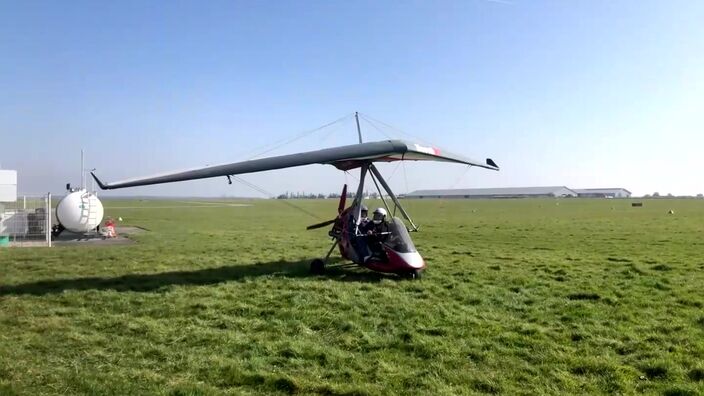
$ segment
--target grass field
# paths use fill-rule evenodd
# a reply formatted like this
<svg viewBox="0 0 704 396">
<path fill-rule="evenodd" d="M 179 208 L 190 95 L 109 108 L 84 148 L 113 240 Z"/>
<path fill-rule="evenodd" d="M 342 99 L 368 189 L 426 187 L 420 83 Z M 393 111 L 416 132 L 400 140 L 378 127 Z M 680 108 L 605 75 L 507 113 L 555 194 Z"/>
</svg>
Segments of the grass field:
<svg viewBox="0 0 704 396">
<path fill-rule="evenodd" d="M 421 281 L 402 280 L 352 267 L 331 268 L 325 276 L 309 276 L 307 263 L 327 250 L 326 229 L 304 232 L 304 226 L 333 216 L 335 201 L 299 201 L 298 205 L 321 215 L 318 220 L 273 200 L 252 201 L 252 207 L 158 208 L 174 205 L 173 201 L 106 201 L 106 213 L 150 231 L 134 236 L 135 245 L 97 248 L 69 247 L 0 250 L 0 394 L 117 394 L 214 395 L 218 394 L 429 395 L 482 394 L 631 394 L 704 395 L 704 200 L 646 200 L 643 208 L 632 208 L 628 200 L 576 200 L 412 201 L 406 203 L 422 229 L 413 238 L 430 267 Z"/>
</svg>

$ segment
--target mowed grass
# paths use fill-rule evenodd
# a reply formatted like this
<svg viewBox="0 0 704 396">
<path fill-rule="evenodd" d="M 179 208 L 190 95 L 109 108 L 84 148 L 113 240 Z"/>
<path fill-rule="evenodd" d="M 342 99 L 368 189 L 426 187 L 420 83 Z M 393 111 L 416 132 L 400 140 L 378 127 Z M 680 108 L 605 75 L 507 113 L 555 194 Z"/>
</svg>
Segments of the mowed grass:
<svg viewBox="0 0 704 396">
<path fill-rule="evenodd" d="M 219 394 L 428 395 L 485 394 L 633 394 L 704 395 L 704 200 L 645 200 L 643 208 L 632 208 L 629 200 L 434 200 L 406 202 L 422 230 L 412 236 L 430 267 L 421 281 L 402 280 L 352 267 L 332 267 L 324 277 L 308 275 L 308 261 L 325 253 L 329 245 L 325 230 L 305 231 L 304 226 L 334 216 L 336 201 L 299 201 L 295 204 L 320 215 L 319 220 L 274 200 L 250 201 L 251 207 L 162 208 L 187 204 L 170 201 L 106 201 L 106 213 L 150 231 L 134 236 L 135 245 L 96 248 L 68 247 L 0 250 L 0 394 L 108 394 L 215 395 Z"/>
</svg>

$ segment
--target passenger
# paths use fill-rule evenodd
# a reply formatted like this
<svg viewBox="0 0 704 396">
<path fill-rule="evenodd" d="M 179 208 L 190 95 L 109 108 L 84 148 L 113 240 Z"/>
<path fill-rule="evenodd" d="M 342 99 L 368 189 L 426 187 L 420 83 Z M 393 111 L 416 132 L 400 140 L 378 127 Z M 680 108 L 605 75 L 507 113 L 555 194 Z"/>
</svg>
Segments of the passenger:
<svg viewBox="0 0 704 396">
<path fill-rule="evenodd" d="M 368 209 L 365 205 L 361 205 L 358 226 L 354 221 L 356 214 L 356 210 L 353 210 L 351 219 L 353 227 L 356 226 L 354 229 L 356 234 L 352 241 L 352 245 L 359 257 L 365 257 L 370 254 L 366 235 L 366 230 L 370 222 L 368 216 Z"/>
<path fill-rule="evenodd" d="M 365 228 L 368 222 L 369 222 L 368 215 L 368 208 L 364 205 L 362 205 L 361 210 L 361 212 L 359 224 L 360 229 Z"/>
<path fill-rule="evenodd" d="M 372 221 L 367 222 L 367 226 L 359 230 L 363 233 L 367 235 L 367 241 L 371 254 L 363 259 L 366 263 L 370 258 L 375 257 L 380 258 L 384 256 L 384 251 L 382 245 L 382 243 L 388 240 L 390 227 L 386 220 L 387 212 L 384 208 L 378 208 L 374 211 Z"/>
</svg>

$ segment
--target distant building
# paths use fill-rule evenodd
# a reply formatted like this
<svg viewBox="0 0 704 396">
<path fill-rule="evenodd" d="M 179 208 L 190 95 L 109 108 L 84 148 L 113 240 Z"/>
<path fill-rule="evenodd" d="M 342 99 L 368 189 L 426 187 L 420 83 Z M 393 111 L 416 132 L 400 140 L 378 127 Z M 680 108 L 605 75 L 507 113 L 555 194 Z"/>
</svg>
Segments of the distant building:
<svg viewBox="0 0 704 396">
<path fill-rule="evenodd" d="M 631 197 L 631 192 L 623 188 L 599 188 L 595 189 L 574 189 L 574 191 L 578 193 L 578 197 L 591 198 L 627 198 Z"/>
<path fill-rule="evenodd" d="M 578 195 L 575 191 L 563 186 L 551 186 L 549 187 L 529 187 L 507 188 L 486 188 L 464 189 L 428 190 L 418 190 L 405 195 L 405 198 L 423 199 L 426 198 L 457 198 L 461 199 L 466 198 L 468 199 L 473 198 L 518 198 L 541 197 L 548 197 L 552 198 L 559 197 L 577 197 Z"/>
</svg>

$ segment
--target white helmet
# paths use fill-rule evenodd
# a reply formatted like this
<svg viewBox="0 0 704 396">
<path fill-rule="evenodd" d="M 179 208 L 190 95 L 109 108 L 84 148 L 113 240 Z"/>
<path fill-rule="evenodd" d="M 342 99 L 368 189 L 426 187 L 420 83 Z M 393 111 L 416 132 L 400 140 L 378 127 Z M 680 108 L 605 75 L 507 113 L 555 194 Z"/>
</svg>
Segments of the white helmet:
<svg viewBox="0 0 704 396">
<path fill-rule="evenodd" d="M 387 213 L 386 209 L 380 207 L 380 208 L 375 209 L 373 213 L 373 222 L 376 224 L 380 224 L 386 218 L 387 214 Z"/>
</svg>

